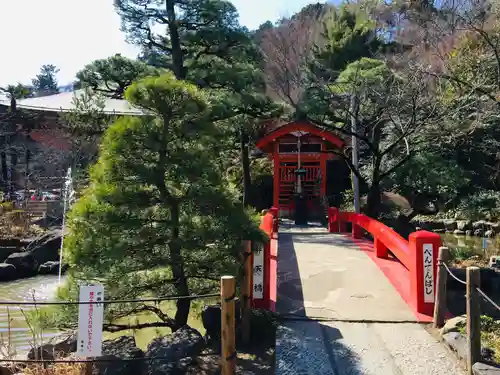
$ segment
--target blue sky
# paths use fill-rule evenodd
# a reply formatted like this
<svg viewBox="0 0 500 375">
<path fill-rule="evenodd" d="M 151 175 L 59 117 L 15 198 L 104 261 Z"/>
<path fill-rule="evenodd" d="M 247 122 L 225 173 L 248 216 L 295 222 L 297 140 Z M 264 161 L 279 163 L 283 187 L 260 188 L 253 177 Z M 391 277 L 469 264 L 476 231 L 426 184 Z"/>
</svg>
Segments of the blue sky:
<svg viewBox="0 0 500 375">
<path fill-rule="evenodd" d="M 120 30 L 120 21 L 113 7 L 113 0 L 0 0 L 0 34 L 2 38 L 2 57 L 0 61 L 0 86 L 17 82 L 30 83 L 30 79 L 36 75 L 43 64 L 55 64 L 60 70 L 58 77 L 60 84 L 67 84 L 73 80 L 76 72 L 87 63 L 99 58 L 104 58 L 117 53 L 130 57 L 136 57 L 137 49 L 125 42 L 125 37 Z M 250 28 L 254 28 L 267 20 L 273 21 L 283 16 L 289 16 L 306 5 L 318 1 L 298 0 L 232 0 L 240 14 L 240 22 Z"/>
</svg>

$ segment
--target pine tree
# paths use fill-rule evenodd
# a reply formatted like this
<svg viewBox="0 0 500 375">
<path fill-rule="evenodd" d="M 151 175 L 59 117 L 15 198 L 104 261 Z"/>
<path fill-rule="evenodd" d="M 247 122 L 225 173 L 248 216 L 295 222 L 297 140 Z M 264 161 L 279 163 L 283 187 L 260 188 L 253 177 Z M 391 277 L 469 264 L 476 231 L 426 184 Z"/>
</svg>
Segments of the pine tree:
<svg viewBox="0 0 500 375">
<path fill-rule="evenodd" d="M 257 226 L 240 206 L 235 204 L 233 193 L 226 188 L 212 160 L 214 141 L 217 128 L 210 118 L 210 106 L 205 93 L 193 85 L 176 79 L 172 73 L 144 79 L 126 89 L 125 99 L 151 112 L 151 116 L 120 118 L 108 129 L 102 142 L 99 162 L 91 169 L 91 184 L 84 197 L 75 204 L 69 219 L 70 234 L 65 241 L 65 249 L 75 277 L 90 280 L 97 278 L 104 280 L 109 298 L 140 296 L 149 293 L 156 295 L 174 294 L 183 295 L 213 291 L 222 273 L 235 273 L 237 269 L 238 249 L 243 238 L 261 238 Z M 164 325 L 174 330 L 186 324 L 191 303 L 186 299 L 177 301 L 177 309 L 174 319 L 156 310 Z"/>
<path fill-rule="evenodd" d="M 106 96 L 117 99 L 122 99 L 126 88 L 132 84 L 137 79 L 156 74 L 156 70 L 150 66 L 141 61 L 129 59 L 118 54 L 105 59 L 98 59 L 87 65 L 83 69 L 77 73 L 78 87 L 87 87 Z"/>
<path fill-rule="evenodd" d="M 230 2 L 221 0 L 166 0 L 160 4 L 157 0 L 115 0 L 115 6 L 122 20 L 122 29 L 127 33 L 129 41 L 142 47 L 143 51 L 141 59 L 154 65 L 171 70 L 178 79 L 184 79 L 195 84 L 199 87 L 211 90 L 212 101 L 216 101 L 217 105 L 213 106 L 211 115 L 214 120 L 228 120 L 231 125 L 238 124 L 226 134 L 237 139 L 234 144 L 239 143 L 241 167 L 244 171 L 242 184 L 243 204 L 248 205 L 251 185 L 248 150 L 248 146 L 254 132 L 255 119 L 279 116 L 284 108 L 274 104 L 266 95 L 266 87 L 263 72 L 263 58 L 249 31 L 240 25 L 236 9 Z"/>
<path fill-rule="evenodd" d="M 59 93 L 58 84 L 57 80 L 56 75 L 59 71 L 57 67 L 51 64 L 41 66 L 40 72 L 32 82 L 33 86 L 33 90 L 36 96 L 44 96 L 51 95 Z"/>
</svg>

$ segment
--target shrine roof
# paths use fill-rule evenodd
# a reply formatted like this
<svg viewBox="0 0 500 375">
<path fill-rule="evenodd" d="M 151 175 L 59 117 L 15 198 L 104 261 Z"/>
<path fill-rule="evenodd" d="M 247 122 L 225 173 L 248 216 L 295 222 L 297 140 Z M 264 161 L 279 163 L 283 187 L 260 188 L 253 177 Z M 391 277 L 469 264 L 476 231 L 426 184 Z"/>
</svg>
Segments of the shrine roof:
<svg viewBox="0 0 500 375">
<path fill-rule="evenodd" d="M 258 140 L 255 147 L 264 151 L 269 151 L 268 146 L 278 139 L 284 136 L 298 132 L 314 135 L 322 138 L 341 149 L 345 146 L 345 141 L 333 132 L 305 121 L 296 121 L 277 127 Z"/>
</svg>

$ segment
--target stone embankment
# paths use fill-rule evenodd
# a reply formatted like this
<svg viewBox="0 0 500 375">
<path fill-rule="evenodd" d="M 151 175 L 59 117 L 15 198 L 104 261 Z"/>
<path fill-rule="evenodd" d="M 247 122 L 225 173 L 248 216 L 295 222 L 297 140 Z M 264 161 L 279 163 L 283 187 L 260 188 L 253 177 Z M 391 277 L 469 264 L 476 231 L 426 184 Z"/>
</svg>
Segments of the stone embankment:
<svg viewBox="0 0 500 375">
<path fill-rule="evenodd" d="M 10 281 L 22 278 L 31 277 L 40 274 L 46 275 L 49 274 L 58 274 L 59 268 L 59 254 L 61 243 L 61 229 L 55 229 L 48 232 L 44 235 L 35 239 L 0 239 L 0 281 Z"/>
<path fill-rule="evenodd" d="M 193 372 L 197 365 L 197 357 L 213 356 L 217 363 L 221 353 L 213 348 L 220 348 L 220 333 L 221 311 L 220 305 L 209 305 L 204 308 L 202 314 L 202 320 L 206 333 L 205 337 L 197 330 L 187 325 L 169 335 L 152 338 L 145 350 L 138 348 L 134 336 L 122 336 L 115 339 L 104 341 L 102 347 L 102 357 L 98 358 L 108 360 L 95 363 L 93 375 L 144 375 L 157 374 L 168 375 L 193 374 L 198 372 Z M 67 332 L 54 339 L 49 343 L 33 348 L 23 357 L 18 359 L 37 360 L 41 359 L 48 360 L 77 360 L 77 336 L 75 332 Z M 0 374 L 32 373 L 27 370 L 28 365 L 24 364 L 13 366 L 7 362 L 0 362 Z M 236 309 L 237 327 L 237 332 L 240 332 L 240 324 L 239 305 Z M 148 358 L 143 360 L 139 358 Z"/>
<path fill-rule="evenodd" d="M 492 238 L 493 237 L 500 233 L 500 223 L 490 222 L 486 221 L 456 220 L 449 219 L 445 220 L 435 220 L 417 219 L 413 221 L 415 225 L 423 230 L 427 230 L 439 233 L 453 233 L 459 235 L 466 235 Z"/>
</svg>

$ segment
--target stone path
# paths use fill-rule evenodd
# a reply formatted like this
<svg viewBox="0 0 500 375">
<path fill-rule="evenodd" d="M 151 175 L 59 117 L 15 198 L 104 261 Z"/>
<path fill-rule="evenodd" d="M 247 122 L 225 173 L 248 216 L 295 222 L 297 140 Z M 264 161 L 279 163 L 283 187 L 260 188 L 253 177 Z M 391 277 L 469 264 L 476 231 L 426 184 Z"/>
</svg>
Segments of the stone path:
<svg viewBox="0 0 500 375">
<path fill-rule="evenodd" d="M 282 324 L 278 330 L 276 348 L 276 374 L 281 375 L 437 375 L 461 375 L 465 373 L 451 353 L 425 330 L 424 326 L 417 323 L 414 315 L 374 262 L 347 237 L 328 233 L 321 226 L 298 227 L 285 224 L 280 228 L 278 258 L 278 292 L 277 311 L 282 314 L 290 314 L 290 319 Z M 324 319 L 304 321 L 305 317 Z"/>
</svg>

